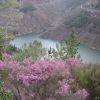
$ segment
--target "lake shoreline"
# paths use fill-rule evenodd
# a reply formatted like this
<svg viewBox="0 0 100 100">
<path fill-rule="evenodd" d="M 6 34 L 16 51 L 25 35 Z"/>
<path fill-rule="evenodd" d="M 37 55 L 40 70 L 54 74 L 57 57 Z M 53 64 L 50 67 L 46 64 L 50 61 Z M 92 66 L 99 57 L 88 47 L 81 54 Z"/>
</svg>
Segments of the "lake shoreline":
<svg viewBox="0 0 100 100">
<path fill-rule="evenodd" d="M 63 39 L 54 38 L 56 39 L 52 38 L 47 37 L 49 38 L 42 37 L 44 36 L 40 33 L 32 33 L 34 32 L 30 33 L 24 34 L 15 35 L 15 38 L 22 36 L 24 36 L 32 34 L 37 35 L 42 39 L 54 41 L 58 41 L 59 42 L 64 40 L 66 39 L 61 40 Z M 90 48 L 91 49 L 95 50 L 100 51 L 100 48 L 98 48 L 98 49 L 83 42 L 80 43 Z"/>
<path fill-rule="evenodd" d="M 25 43 L 28 44 L 34 41 L 35 40 L 40 41 L 42 44 L 44 48 L 50 49 L 50 47 L 55 49 L 56 48 L 56 44 L 60 42 L 59 41 L 52 39 L 45 39 L 41 38 L 41 34 L 37 34 L 39 35 L 35 34 L 31 33 L 31 34 L 24 35 L 17 37 L 12 41 L 10 43 L 11 45 L 15 45 L 16 47 L 21 48 Z M 80 55 L 82 60 L 84 61 L 82 62 L 93 62 L 91 63 L 95 62 L 99 62 L 100 60 L 100 50 L 91 49 L 90 47 L 83 43 L 81 43 L 79 47 L 79 50 L 78 51 Z"/>
</svg>

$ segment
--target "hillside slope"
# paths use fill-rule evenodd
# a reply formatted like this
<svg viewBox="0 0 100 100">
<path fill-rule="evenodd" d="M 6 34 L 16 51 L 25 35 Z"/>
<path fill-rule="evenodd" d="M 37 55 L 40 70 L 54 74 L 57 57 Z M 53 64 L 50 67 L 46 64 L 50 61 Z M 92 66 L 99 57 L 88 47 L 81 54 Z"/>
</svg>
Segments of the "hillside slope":
<svg viewBox="0 0 100 100">
<path fill-rule="evenodd" d="M 49 30 L 53 28 L 53 29 L 61 24 L 66 14 L 66 13 L 70 13 L 69 11 L 75 8 L 84 2 L 88 0 L 80 0 L 82 1 L 78 0 L 16 0 L 14 1 L 19 1 L 20 5 L 21 5 L 18 10 L 24 14 L 23 18 L 21 20 L 17 20 L 15 24 L 12 25 L 10 22 L 9 26 L 13 28 L 11 29 L 9 29 L 14 31 L 14 33 L 25 34 L 23 33 L 37 32 L 35 33 L 47 31 L 49 28 Z M 10 1 L 10 5 L 11 3 L 13 4 L 11 0 L 6 0 L 8 1 L 2 0 L 1 1 L 1 5 L 3 1 L 4 2 L 6 3 L 2 5 L 4 5 L 9 4 L 6 2 Z M 5 12 L 5 9 L 9 12 L 11 10 L 7 8 L 4 9 L 2 9 L 3 12 Z M 0 22 L 4 23 L 5 21 L 1 16 L 0 18 L 1 18 Z M 2 13 L 0 8 L 0 14 Z M 11 9 L 12 11 L 12 7 L 10 7 Z M 0 26 L 2 27 L 2 23 Z M 13 10 L 16 11 L 16 10 L 17 9 Z M 17 23 L 19 24 L 16 24 Z"/>
<path fill-rule="evenodd" d="M 59 40 L 66 39 L 71 31 L 74 30 L 77 34 L 81 42 L 86 44 L 93 48 L 99 49 L 100 47 L 99 40 L 100 42 L 100 29 L 99 31 L 100 25 L 100 1 L 98 0 L 14 0 L 14 2 L 13 2 L 10 0 L 1 0 L 0 3 L 10 1 L 9 5 L 16 4 L 15 2 L 18 1 L 20 7 L 12 6 L 8 9 L 7 7 L 3 8 L 5 9 L 1 8 L 5 5 L 1 6 L 0 7 L 0 15 L 2 15 L 2 11 L 3 13 L 8 12 L 13 12 L 15 13 L 11 19 L 11 20 L 6 19 L 3 17 L 5 16 L 0 16 L 0 27 L 4 27 L 6 26 L 8 27 L 7 30 L 14 33 L 15 35 L 19 35 L 31 33 L 32 32 L 37 33 L 41 33 L 42 37 L 41 35 L 42 38 L 55 39 Z M 15 17 L 16 15 L 17 12 L 18 17 Z M 10 6 L 6 3 L 7 5 L 5 6 Z M 19 16 L 22 15 L 23 15 L 23 17 Z M 9 22 L 9 24 L 5 23 L 8 22 Z M 15 20 L 12 20 L 13 18 Z"/>
<path fill-rule="evenodd" d="M 70 31 L 73 30 L 76 32 L 78 37 L 81 42 L 86 44 L 91 47 L 96 49 L 100 49 L 100 42 L 99 44 L 100 40 L 100 2 L 99 0 L 95 0 L 91 3 L 92 2 L 88 1 L 80 5 L 70 12 L 68 16 L 68 12 L 66 15 L 64 19 L 63 18 L 63 23 L 57 27 L 56 28 L 53 32 L 53 30 L 50 32 L 46 33 L 41 37 L 46 38 L 47 38 L 47 37 L 52 39 L 52 38 L 56 37 L 57 40 L 64 39 L 66 39 L 69 34 Z"/>
</svg>

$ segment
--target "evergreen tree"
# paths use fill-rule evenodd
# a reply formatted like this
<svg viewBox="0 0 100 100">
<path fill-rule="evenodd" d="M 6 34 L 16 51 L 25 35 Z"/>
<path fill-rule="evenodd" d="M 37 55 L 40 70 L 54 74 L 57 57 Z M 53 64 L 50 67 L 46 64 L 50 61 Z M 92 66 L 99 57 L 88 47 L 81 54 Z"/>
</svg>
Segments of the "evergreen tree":
<svg viewBox="0 0 100 100">
<path fill-rule="evenodd" d="M 21 61 L 26 58 L 31 57 L 32 57 L 33 61 L 35 61 L 39 59 L 41 59 L 41 57 L 43 57 L 46 51 L 46 50 L 47 49 L 43 48 L 42 43 L 36 40 L 35 41 L 34 40 L 32 44 L 31 42 L 28 46 L 28 44 L 24 44 L 23 48 L 21 48 L 23 49 L 17 52 L 13 54 L 15 55 L 13 55 L 15 60 L 20 61 Z"/>
<path fill-rule="evenodd" d="M 66 43 L 67 45 L 67 56 L 69 56 L 74 57 L 78 52 L 78 47 L 80 43 L 79 42 L 76 37 L 75 32 L 74 34 L 73 30 L 69 37 Z"/>
<path fill-rule="evenodd" d="M 53 49 L 53 53 L 54 57 L 58 58 L 62 58 L 63 59 L 69 57 L 75 57 L 75 56 L 78 52 L 79 41 L 78 41 L 74 32 L 72 32 L 67 40 L 59 42 L 61 43 L 56 45 L 56 50 Z"/>
<path fill-rule="evenodd" d="M 57 58 L 62 58 L 62 59 L 66 57 L 67 55 L 67 48 L 66 41 L 62 41 L 58 44 L 56 44 L 56 50 L 54 49 L 52 50 L 53 52 L 54 57 Z"/>
<path fill-rule="evenodd" d="M 12 31 L 12 32 L 16 30 L 14 29 L 17 27 L 15 27 L 19 21 L 19 20 L 23 18 L 23 13 L 21 13 L 19 9 L 21 5 L 20 4 L 19 0 L 0 0 L 0 17 L 2 17 L 4 22 L 5 22 L 3 26 L 2 27 L 2 31 L 4 32 L 2 32 L 4 36 L 4 43 L 5 41 L 4 45 L 5 43 L 4 47 L 6 51 L 8 44 L 10 40 L 14 38 L 14 35 L 11 33 L 10 34 L 8 30 Z M 9 29 L 9 26 L 13 27 Z M 12 24 L 15 23 L 15 25 Z M 1 43 L 1 39 L 0 41 Z M 1 46 L 0 48 L 2 48 Z"/>
</svg>

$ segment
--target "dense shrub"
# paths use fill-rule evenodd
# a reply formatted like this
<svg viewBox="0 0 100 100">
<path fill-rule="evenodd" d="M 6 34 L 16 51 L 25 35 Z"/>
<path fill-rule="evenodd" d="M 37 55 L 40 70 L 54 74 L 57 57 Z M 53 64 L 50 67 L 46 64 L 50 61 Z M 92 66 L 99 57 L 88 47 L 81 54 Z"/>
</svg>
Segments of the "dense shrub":
<svg viewBox="0 0 100 100">
<path fill-rule="evenodd" d="M 11 100 L 11 98 L 12 94 L 10 90 L 5 89 L 4 84 L 1 80 L 0 83 L 0 100 Z"/>
<path fill-rule="evenodd" d="M 28 45 L 25 44 L 22 49 L 23 50 L 21 50 L 17 53 L 14 54 L 14 59 L 18 61 L 22 61 L 24 58 L 33 57 L 31 58 L 35 61 L 43 56 L 45 52 L 45 48 L 42 47 L 42 43 L 37 41 L 33 41 L 35 42 L 31 43 Z"/>
<path fill-rule="evenodd" d="M 5 54 L 5 60 L 3 63 L 1 60 L 0 65 L 1 77 L 4 82 L 7 83 L 6 85 L 12 89 L 14 96 L 14 100 L 85 100 L 88 98 L 89 94 L 86 89 L 82 89 L 74 88 L 74 91 L 73 89 L 74 77 L 72 72 L 73 72 L 75 66 L 79 65 L 79 60 L 74 58 L 65 59 L 67 60 L 65 61 L 60 59 L 48 60 L 49 61 L 41 60 L 37 60 L 34 64 L 31 57 L 27 58 L 25 58 L 22 62 L 18 62 L 14 60 L 13 60 L 11 56 L 7 54 Z M 6 81 L 8 82 L 5 82 Z"/>
<path fill-rule="evenodd" d="M 96 64 L 98 65 L 94 64 L 88 64 L 90 65 L 85 65 L 78 68 L 77 70 L 76 68 L 75 75 L 76 80 L 75 78 L 76 83 L 75 84 L 81 88 L 85 88 L 89 90 L 90 96 L 92 100 L 100 100 L 100 65 Z"/>
<path fill-rule="evenodd" d="M 78 48 L 80 43 L 79 42 L 77 38 L 76 37 L 75 33 L 72 31 L 68 39 L 64 41 L 62 41 L 58 44 L 56 46 L 56 50 L 52 49 L 54 50 L 52 50 L 54 57 L 58 58 L 62 58 L 63 59 L 69 57 L 75 57 L 78 53 Z"/>
<path fill-rule="evenodd" d="M 16 47 L 12 45 L 8 45 L 6 51 L 7 53 L 12 54 L 16 52 L 22 51 Z"/>
</svg>

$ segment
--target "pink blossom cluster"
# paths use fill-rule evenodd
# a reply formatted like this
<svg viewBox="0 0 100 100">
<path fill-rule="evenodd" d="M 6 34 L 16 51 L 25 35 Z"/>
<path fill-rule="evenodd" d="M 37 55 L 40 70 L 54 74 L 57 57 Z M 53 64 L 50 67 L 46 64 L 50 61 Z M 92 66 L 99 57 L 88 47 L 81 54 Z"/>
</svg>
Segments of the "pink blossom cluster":
<svg viewBox="0 0 100 100">
<path fill-rule="evenodd" d="M 67 59 L 67 62 L 63 60 L 59 59 L 47 60 L 49 61 L 41 60 L 37 60 L 34 64 L 31 57 L 27 58 L 25 58 L 22 62 L 18 62 L 13 59 L 14 58 L 7 54 L 5 54 L 5 61 L 0 61 L 0 67 L 1 69 L 4 65 L 9 72 L 7 77 L 9 77 L 11 81 L 12 80 L 13 80 L 11 84 L 14 84 L 15 88 L 16 86 L 17 88 L 19 95 L 17 95 L 20 99 L 17 100 L 32 100 L 30 99 L 37 100 L 55 100 L 56 94 L 58 97 L 58 95 L 63 97 L 69 94 L 71 90 L 71 86 L 74 81 L 74 76 L 73 78 L 72 73 L 70 69 L 71 67 L 71 65 L 75 65 L 79 64 L 79 61 L 75 58 L 71 58 Z M 78 95 L 82 98 L 79 100 L 86 100 L 86 99 L 89 95 L 87 91 L 83 89 L 84 90 L 79 90 L 75 93 L 72 94 Z M 18 88 L 19 88 L 21 89 L 18 90 Z M 19 85 L 16 85 L 17 84 Z"/>
<path fill-rule="evenodd" d="M 23 64 L 27 65 L 31 65 L 33 62 L 32 57 L 28 57 L 30 58 L 26 58 L 23 60 Z"/>
<path fill-rule="evenodd" d="M 78 99 L 85 100 L 89 97 L 89 94 L 86 89 L 81 89 L 83 90 L 78 90 L 74 95 L 78 96 L 80 98 Z"/>
<path fill-rule="evenodd" d="M 25 67 L 24 69 L 22 65 L 22 67 L 20 66 L 21 67 L 18 74 L 17 75 L 17 80 L 22 80 L 25 85 L 30 85 L 28 84 L 32 81 L 36 82 L 39 81 L 45 81 L 49 79 L 51 77 L 57 76 L 56 75 L 61 77 L 64 78 L 69 79 L 67 78 L 71 77 L 71 75 L 69 71 L 69 66 L 68 68 L 66 63 L 65 65 L 65 62 L 62 60 L 56 60 L 44 61 L 40 60 L 38 61 L 37 61 L 33 64 L 25 66 Z"/>
<path fill-rule="evenodd" d="M 74 57 L 71 57 L 66 59 L 67 63 L 71 64 L 69 65 L 75 65 L 73 66 L 78 65 L 80 64 L 80 60 L 79 59 Z"/>
<path fill-rule="evenodd" d="M 58 82 L 60 87 L 58 88 L 60 89 L 56 90 L 56 94 L 57 93 L 62 96 L 66 96 L 69 92 L 70 88 L 70 85 L 69 85 L 67 80 L 65 79 L 63 80 Z"/>
</svg>

